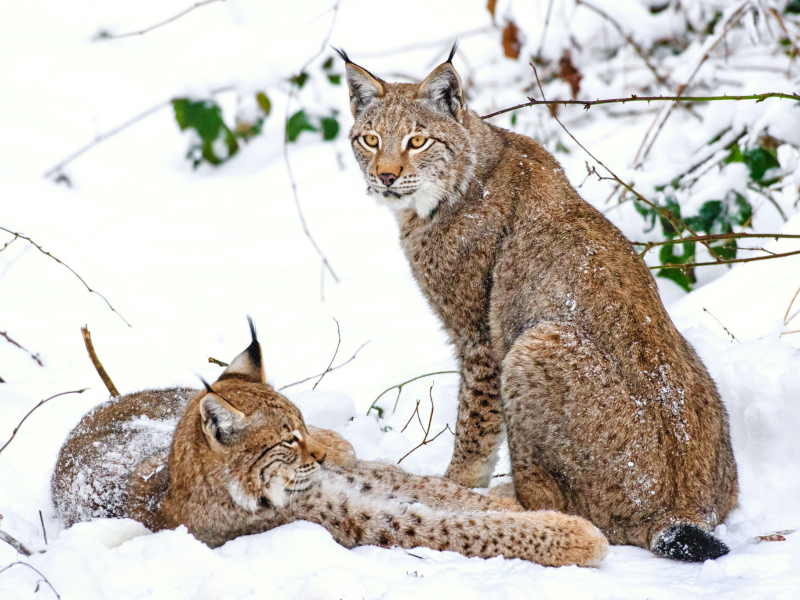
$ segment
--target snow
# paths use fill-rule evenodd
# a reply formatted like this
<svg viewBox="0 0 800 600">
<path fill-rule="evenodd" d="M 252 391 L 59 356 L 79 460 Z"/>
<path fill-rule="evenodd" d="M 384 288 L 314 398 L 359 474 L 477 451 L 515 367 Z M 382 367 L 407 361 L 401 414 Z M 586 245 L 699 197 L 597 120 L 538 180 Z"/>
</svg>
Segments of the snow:
<svg viewBox="0 0 800 600">
<path fill-rule="evenodd" d="M 279 387 L 324 371 L 337 343 L 335 317 L 342 329 L 337 365 L 370 341 L 346 367 L 285 391 L 313 425 L 329 427 L 351 440 L 360 458 L 396 462 L 423 440 L 423 428 L 412 414 L 419 399 L 420 422 L 426 426 L 434 401 L 430 438 L 455 422 L 458 376 L 449 373 L 421 379 L 382 396 L 383 420 L 366 410 L 385 389 L 424 373 L 453 370 L 456 364 L 444 333 L 415 286 L 398 244 L 394 216 L 365 196 L 363 181 L 344 134 L 350 123 L 347 90 L 310 80 L 292 107 L 339 112 L 343 133 L 331 144 L 305 133 L 289 152 L 307 225 L 342 282 L 322 272 L 319 259 L 302 232 L 281 152 L 288 77 L 317 50 L 330 25 L 331 3 L 319 0 L 272 3 L 238 0 L 210 4 L 161 29 L 122 40 L 89 41 L 99 30 L 134 31 L 178 13 L 190 4 L 179 0 L 104 3 L 86 0 L 65 4 L 31 1 L 6 12 L 0 27 L 0 226 L 25 233 L 76 271 L 132 324 L 131 328 L 63 267 L 19 239 L 0 253 L 0 330 L 40 356 L 44 366 L 0 338 L 0 444 L 39 400 L 64 391 L 91 388 L 83 394 L 58 397 L 34 412 L 0 456 L 0 527 L 41 553 L 24 560 L 44 574 L 64 599 L 123 598 L 383 598 L 796 598 L 800 587 L 800 533 L 784 533 L 785 541 L 756 543 L 756 537 L 800 528 L 800 355 L 797 319 L 785 327 L 784 314 L 800 281 L 800 256 L 698 271 L 702 285 L 688 296 L 669 280 L 657 280 L 671 316 L 705 362 L 728 408 L 740 482 L 740 506 L 716 532 L 732 553 L 701 565 L 664 560 L 641 548 L 613 547 L 599 569 L 546 568 L 519 560 L 469 558 L 425 549 L 342 548 L 321 527 L 302 522 L 234 540 L 213 551 L 181 529 L 153 534 L 134 521 L 101 519 L 64 530 L 56 518 L 48 484 L 59 448 L 80 417 L 108 397 L 86 354 L 79 328 L 88 323 L 97 352 L 120 391 L 199 385 L 196 373 L 212 381 L 222 372 L 208 357 L 229 361 L 249 343 L 245 314 L 258 324 L 268 377 Z M 686 113 L 673 114 L 641 171 L 632 169 L 633 156 L 657 109 L 621 119 L 596 110 L 560 109 L 559 116 L 588 149 L 646 194 L 680 174 L 724 127 L 772 132 L 786 142 L 777 153 L 788 176 L 773 195 L 790 219 L 785 225 L 768 203 L 753 217 L 756 230 L 799 234 L 797 109 L 788 101 L 769 100 L 759 104 L 717 103 L 702 123 Z M 484 3 L 407 1 L 401 10 L 363 0 L 344 0 L 330 41 L 379 75 L 394 80 L 424 77 L 447 52 L 456 34 L 489 27 Z M 263 134 L 222 167 L 193 169 L 184 157 L 188 142 L 166 107 L 100 144 L 64 168 L 73 187 L 41 178 L 45 170 L 99 134 L 176 95 L 207 98 L 210 90 L 232 84 L 240 93 L 267 90 L 274 105 Z M 502 58 L 495 33 L 463 35 L 456 66 L 473 94 L 469 103 L 483 114 L 521 102 L 531 78 L 527 65 Z M 789 91 L 785 57 L 754 47 L 700 71 L 709 93 L 727 91 L 721 80 L 742 82 L 739 91 Z M 621 38 L 598 16 L 569 2 L 555 3 L 542 54 L 557 61 L 573 32 L 587 53 Z M 584 76 L 583 88 L 592 98 L 637 93 L 633 80 L 649 75 L 628 46 Z M 574 184 L 584 181 L 586 157 L 541 109 L 518 111 L 517 130 L 541 139 L 552 152 L 560 142 L 571 151 L 556 153 Z M 601 4 L 644 45 L 684 26 L 681 15 L 667 11 L 653 19 L 641 4 L 627 1 Z M 515 3 L 499 1 L 498 21 L 512 13 L 526 36 L 523 57 L 534 54 L 541 38 L 547 2 Z M 452 451 L 452 435 L 448 431 L 403 459 L 402 466 L 418 474 L 442 474 Z M 54 597 L 34 571 L 18 566 L 0 574 L 0 600 Z M 631 239 L 646 239 L 642 220 L 628 202 L 606 213 Z M 736 183 L 735 165 L 699 177 L 692 200 Z M 590 176 L 579 192 L 603 210 L 612 185 Z M 236 91 L 216 95 L 228 122 L 253 107 L 237 101 Z M 761 241 L 773 253 L 798 250 L 797 240 Z M 700 46 L 664 63 L 687 71 Z M 19 558 L 11 547 L 0 543 L 0 569 Z M 686 15 L 696 20 L 713 6 L 689 1 Z M 438 44 L 390 54 L 389 50 L 431 40 Z M 508 471 L 507 449 L 501 449 L 497 474 Z M 775 71 L 757 72 L 760 59 L 774 61 Z M 49 539 L 44 545 L 39 510 Z M 494 120 L 508 127 L 510 114 Z"/>
</svg>

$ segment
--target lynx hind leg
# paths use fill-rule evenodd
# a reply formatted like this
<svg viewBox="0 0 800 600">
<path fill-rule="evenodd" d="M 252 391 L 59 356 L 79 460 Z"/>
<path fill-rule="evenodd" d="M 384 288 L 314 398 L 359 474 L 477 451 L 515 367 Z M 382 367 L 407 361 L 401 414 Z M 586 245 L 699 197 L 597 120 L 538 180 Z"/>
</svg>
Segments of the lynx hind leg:
<svg viewBox="0 0 800 600">
<path fill-rule="evenodd" d="M 355 465 L 357 459 L 355 451 L 352 445 L 341 435 L 331 430 L 311 426 L 307 426 L 308 431 L 311 436 L 326 449 L 326 460 L 333 464 L 340 466 L 351 467 Z"/>
</svg>

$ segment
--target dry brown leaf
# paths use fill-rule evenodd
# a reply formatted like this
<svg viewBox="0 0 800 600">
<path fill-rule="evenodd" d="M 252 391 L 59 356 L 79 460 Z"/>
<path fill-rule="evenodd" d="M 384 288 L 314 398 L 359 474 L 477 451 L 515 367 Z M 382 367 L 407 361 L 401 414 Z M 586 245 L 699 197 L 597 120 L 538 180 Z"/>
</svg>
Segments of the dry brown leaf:
<svg viewBox="0 0 800 600">
<path fill-rule="evenodd" d="M 513 20 L 509 21 L 504 30 L 502 36 L 502 44 L 505 56 L 514 59 L 518 59 L 519 57 L 522 44 L 520 40 L 520 31 Z"/>
<path fill-rule="evenodd" d="M 496 0 L 488 0 L 487 5 L 487 9 L 490 13 L 491 14 L 493 23 L 495 22 L 495 18 Z"/>
<path fill-rule="evenodd" d="M 576 101 L 580 90 L 580 83 L 582 79 L 582 75 L 578 69 L 573 65 L 571 57 L 571 52 L 569 49 L 565 49 L 563 54 L 559 61 L 559 77 L 570 85 L 572 94 L 572 99 Z"/>
<path fill-rule="evenodd" d="M 782 530 L 770 534 L 756 537 L 756 543 L 767 542 L 777 542 L 786 541 L 785 535 L 790 535 L 788 534 L 794 533 L 795 530 Z"/>
</svg>

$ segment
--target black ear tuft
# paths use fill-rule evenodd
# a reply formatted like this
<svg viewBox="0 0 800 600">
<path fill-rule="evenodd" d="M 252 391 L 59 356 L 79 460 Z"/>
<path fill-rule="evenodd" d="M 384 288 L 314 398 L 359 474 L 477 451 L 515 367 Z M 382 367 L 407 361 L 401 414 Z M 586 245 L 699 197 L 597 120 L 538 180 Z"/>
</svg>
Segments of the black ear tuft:
<svg viewBox="0 0 800 600">
<path fill-rule="evenodd" d="M 346 63 L 352 63 L 347 54 L 343 48 L 338 48 L 331 46 L 331 47 L 345 62 Z"/>
<path fill-rule="evenodd" d="M 215 393 L 214 392 L 211 386 L 201 375 L 197 374 L 196 376 L 198 377 L 203 384 L 207 392 L 211 393 Z"/>
<path fill-rule="evenodd" d="M 449 55 L 445 63 L 451 63 L 451 64 L 457 50 L 459 42 L 456 38 Z"/>
<path fill-rule="evenodd" d="M 256 329 L 254 323 L 252 319 L 248 314 L 246 317 L 249 325 L 251 336 L 251 341 L 253 342 L 257 342 L 257 336 Z"/>
</svg>

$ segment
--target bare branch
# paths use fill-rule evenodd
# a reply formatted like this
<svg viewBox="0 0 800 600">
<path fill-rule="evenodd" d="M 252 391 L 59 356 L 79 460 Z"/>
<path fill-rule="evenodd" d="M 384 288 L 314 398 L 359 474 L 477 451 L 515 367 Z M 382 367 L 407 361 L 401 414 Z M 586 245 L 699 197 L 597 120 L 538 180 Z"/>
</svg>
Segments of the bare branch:
<svg viewBox="0 0 800 600">
<path fill-rule="evenodd" d="M 407 384 L 420 379 L 431 376 L 442 374 L 459 374 L 459 371 L 448 370 L 450 371 L 444 371 L 428 373 L 414 377 L 399 384 L 393 385 L 385 390 L 373 401 L 366 414 L 368 415 L 372 410 L 376 410 L 379 414 L 379 418 L 382 417 L 383 411 L 380 407 L 377 407 L 376 404 L 380 398 L 393 389 L 398 389 L 398 393 L 393 412 L 396 410 L 398 401 L 403 387 Z"/>
<path fill-rule="evenodd" d="M 612 171 L 603 162 L 598 159 L 581 144 L 562 123 L 555 114 L 551 115 L 562 128 L 573 140 L 582 149 L 599 164 L 623 187 L 633 194 L 636 198 L 655 209 L 661 215 L 668 220 L 678 234 L 682 231 L 678 223 L 686 230 L 696 237 L 699 237 L 695 231 L 666 208 L 661 207 L 646 199 L 640 194 L 630 185 L 625 183 Z M 707 242 L 701 242 L 709 251 L 712 256 L 721 264 L 723 260 Z M 545 98 L 543 88 L 540 82 L 536 68 L 534 64 L 530 62 L 530 66 L 533 68 L 537 83 L 544 100 Z"/>
<path fill-rule="evenodd" d="M 337 283 L 340 281 L 325 255 L 320 248 L 309 231 L 300 203 L 296 184 L 293 174 L 289 158 L 288 143 L 288 124 L 291 114 L 291 106 L 295 93 L 296 87 L 292 84 L 288 95 L 285 115 L 283 153 L 286 166 L 296 206 L 303 231 L 320 258 L 324 267 L 328 270 Z M 311 57 L 299 70 L 298 75 L 303 73 L 313 61 L 317 59 L 325 50 L 329 41 L 336 21 L 341 0 L 337 0 L 333 8 L 333 15 L 328 32 L 321 45 L 320 50 Z"/>
<path fill-rule="evenodd" d="M 586 111 L 593 106 L 619 103 L 624 104 L 628 102 L 656 102 L 660 101 L 678 103 L 710 102 L 719 101 L 735 101 L 754 100 L 760 102 L 770 98 L 780 98 L 800 101 L 800 96 L 796 93 L 790 94 L 770 92 L 759 94 L 731 96 L 726 95 L 720 96 L 662 96 L 641 96 L 633 95 L 623 98 L 615 98 L 590 101 L 576 100 L 538 100 L 528 97 L 529 102 L 510 107 L 481 117 L 485 119 L 522 108 L 539 105 L 582 105 Z"/>
<path fill-rule="evenodd" d="M 733 342 L 734 340 L 738 343 L 740 343 L 739 341 L 730 330 L 729 330 L 709 311 L 704 307 L 703 306 L 703 311 L 709 314 L 725 331 L 731 338 Z"/>
<path fill-rule="evenodd" d="M 91 336 L 87 326 L 81 327 L 81 330 L 86 348 L 93 365 L 112 397 L 119 397 L 120 394 L 107 373 L 99 359 L 95 351 L 92 343 Z"/>
<path fill-rule="evenodd" d="M 168 100 L 157 104 L 137 115 L 120 125 L 104 133 L 97 135 L 94 140 L 88 143 L 56 164 L 45 172 L 43 177 L 47 178 L 61 172 L 64 167 L 71 162 L 82 155 L 95 146 L 119 133 L 149 116 L 172 104 L 175 98 L 171 98 Z M 225 86 L 211 90 L 210 94 L 213 95 L 234 89 L 234 86 Z"/>
<path fill-rule="evenodd" d="M 0 570 L 0 574 L 15 566 L 19 565 L 24 566 L 36 572 L 42 579 L 50 588 L 59 600 L 60 600 L 60 596 L 53 586 L 45 576 L 37 569 L 31 565 L 23 562 L 17 561 Z"/>
<path fill-rule="evenodd" d="M 46 546 L 47 545 L 48 545 L 47 535 L 43 519 L 42 511 L 40 509 L 39 511 L 40 521 L 42 529 L 43 537 Z"/>
<path fill-rule="evenodd" d="M 0 336 L 3 336 L 8 342 L 17 347 L 23 351 L 29 354 L 32 359 L 40 366 L 44 366 L 39 356 L 39 353 L 34 353 L 29 350 L 21 345 L 17 342 L 8 336 L 7 332 L 0 331 Z"/>
<path fill-rule="evenodd" d="M 782 234 L 762 234 L 739 232 L 741 233 L 718 234 L 693 236 L 662 241 L 640 242 L 631 241 L 631 244 L 637 246 L 645 246 L 645 249 L 639 255 L 643 257 L 647 252 L 653 248 L 661 246 L 667 246 L 685 243 L 717 241 L 718 240 L 743 239 L 755 238 L 758 239 L 777 239 L 781 238 L 796 239 L 800 239 L 800 235 Z"/>
<path fill-rule="evenodd" d="M 208 362 L 214 364 L 216 364 L 221 367 L 227 367 L 229 364 L 212 357 L 208 357 Z"/>
<path fill-rule="evenodd" d="M 327 370 L 326 372 L 331 372 L 336 370 L 345 366 L 354 360 L 363 347 L 367 345 L 369 342 L 368 340 L 361 345 L 349 359 L 342 363 L 338 365 Z M 312 379 L 319 377 L 325 373 L 321 374 L 316 374 L 299 381 L 292 383 L 286 385 L 280 388 L 279 387 L 279 391 L 304 383 Z M 211 359 L 208 360 L 211 362 Z"/>
<path fill-rule="evenodd" d="M 122 34 L 110 34 L 106 32 L 102 32 L 94 39 L 99 40 L 117 39 L 134 36 L 142 35 L 172 22 L 191 12 L 200 7 L 219 1 L 226 1 L 224 0 L 202 0 L 174 16 L 166 20 L 139 31 L 130 32 Z"/>
<path fill-rule="evenodd" d="M 444 428 L 432 438 L 428 439 L 431 429 L 434 410 L 434 402 L 432 396 L 433 383 L 429 390 L 429 395 L 431 403 L 431 410 L 428 423 L 427 428 L 423 427 L 424 436 L 422 442 L 412 449 L 396 462 L 398 465 L 413 452 L 423 446 L 431 443 L 446 431 L 450 431 L 451 434 L 455 435 L 449 427 L 447 423 Z M 420 401 L 417 400 L 415 410 L 415 412 L 419 418 L 419 409 Z M 412 413 L 411 417 L 406 425 L 401 432 L 404 431 L 413 418 L 414 414 Z"/>
<path fill-rule="evenodd" d="M 537 57 L 541 57 L 542 52 L 545 41 L 546 35 L 549 25 L 553 3 L 553 0 L 548 0 L 547 10 L 539 45 L 538 49 L 535 56 Z M 580 0 L 579 0 L 575 3 L 580 3 Z"/>
<path fill-rule="evenodd" d="M 798 314 L 800 314 L 800 311 L 793 314 L 791 318 L 789 318 L 789 313 L 796 299 L 800 293 L 800 288 L 799 286 L 787 308 L 784 318 L 784 326 L 787 326 L 794 318 Z"/>
<path fill-rule="evenodd" d="M 104 300 L 110 309 L 118 315 L 129 327 L 131 326 L 127 321 L 110 303 L 102 294 L 97 291 L 90 288 L 82 277 L 68 265 L 45 250 L 30 238 L 19 233 L 0 227 L 0 229 L 27 241 L 39 250 L 43 254 L 51 258 L 68 269 L 71 272 L 80 280 L 89 292 L 96 294 Z"/>
<path fill-rule="evenodd" d="M 711 262 L 676 264 L 669 263 L 655 266 L 650 266 L 649 269 L 680 269 L 687 270 L 695 267 L 728 264 L 752 262 L 791 256 L 800 254 L 800 250 L 790 252 L 777 254 L 772 254 L 768 256 L 752 257 L 748 258 L 723 260 Z"/>
<path fill-rule="evenodd" d="M 86 391 L 89 388 L 84 388 L 79 390 L 64 392 L 55 395 L 41 401 L 28 412 L 19 423 L 13 431 L 11 436 L 7 442 L 0 448 L 0 454 L 9 445 L 16 435 L 18 431 L 27 418 L 36 410 L 48 401 L 61 396 L 71 394 L 80 394 Z"/>
<path fill-rule="evenodd" d="M 648 58 L 644 50 L 634 41 L 632 37 L 623 30 L 620 24 L 603 10 L 583 0 L 576 0 L 576 5 L 582 5 L 598 14 L 604 18 L 616 28 L 620 34 L 634 49 L 639 56 L 653 74 L 659 83 L 667 85 L 668 81 L 666 77 L 660 75 Z"/>
<path fill-rule="evenodd" d="M 0 540 L 14 547 L 17 552 L 26 556 L 31 556 L 33 553 L 26 545 L 9 534 L 1 530 L 0 531 Z M 3 515 L 0 515 L 0 522 L 2 522 Z"/>
<path fill-rule="evenodd" d="M 312 390 L 316 389 L 317 385 L 321 382 L 324 377 L 331 369 L 331 367 L 338 353 L 341 342 L 340 326 L 338 321 L 334 318 L 332 319 L 336 322 L 337 328 L 337 335 L 338 339 L 336 348 L 334 353 L 328 366 L 325 371 L 321 374 L 319 378 L 312 388 Z"/>
</svg>

